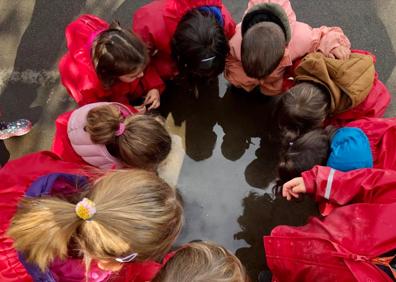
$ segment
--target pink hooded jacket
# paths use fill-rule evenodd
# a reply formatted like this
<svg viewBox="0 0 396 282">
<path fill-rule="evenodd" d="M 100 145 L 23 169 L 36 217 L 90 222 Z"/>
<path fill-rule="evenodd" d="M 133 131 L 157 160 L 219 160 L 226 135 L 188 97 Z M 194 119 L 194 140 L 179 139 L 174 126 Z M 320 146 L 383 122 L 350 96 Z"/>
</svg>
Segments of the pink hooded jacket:
<svg viewBox="0 0 396 282">
<path fill-rule="evenodd" d="M 277 68 L 265 79 L 259 80 L 249 77 L 244 72 L 241 61 L 241 45 L 242 41 L 241 26 L 241 22 L 237 25 L 235 34 L 230 41 L 230 53 L 226 61 L 226 65 L 224 73 L 226 79 L 234 86 L 240 87 L 249 92 L 259 85 L 263 94 L 272 96 L 281 94 L 283 85 L 284 75 L 287 68 L 292 66 L 295 60 L 302 57 L 308 53 L 316 51 L 320 51 L 328 56 L 332 49 L 340 46 L 351 47 L 350 42 L 339 27 L 329 27 L 323 26 L 319 28 L 313 28 L 306 24 L 296 20 L 296 16 L 289 0 L 250 0 L 246 12 L 255 5 L 265 3 L 272 3 L 280 5 L 287 14 L 291 30 L 291 40 L 286 48 L 284 56 Z"/>
<path fill-rule="evenodd" d="M 127 107 L 119 103 L 97 102 L 99 103 L 94 103 L 88 104 L 72 112 L 67 127 L 67 135 L 74 152 L 80 156 L 84 161 L 93 166 L 103 169 L 122 168 L 124 166 L 120 160 L 112 156 L 108 151 L 105 145 L 101 144 L 96 144 L 92 142 L 89 134 L 84 129 L 86 123 L 88 112 L 95 107 L 112 104 L 118 106 L 121 112 L 124 116 L 133 115 L 132 111 Z"/>
</svg>

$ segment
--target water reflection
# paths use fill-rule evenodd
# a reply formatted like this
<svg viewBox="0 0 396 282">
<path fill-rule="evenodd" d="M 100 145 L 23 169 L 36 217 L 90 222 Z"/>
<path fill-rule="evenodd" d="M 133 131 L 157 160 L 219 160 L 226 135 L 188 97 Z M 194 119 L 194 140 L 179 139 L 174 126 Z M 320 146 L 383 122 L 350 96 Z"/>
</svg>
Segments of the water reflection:
<svg viewBox="0 0 396 282">
<path fill-rule="evenodd" d="M 246 152 L 252 144 L 253 139 L 258 138 L 260 145 L 255 154 L 256 158 L 246 167 L 245 176 L 247 182 L 252 186 L 258 188 L 265 188 L 275 177 L 275 168 L 277 161 L 279 144 L 273 120 L 273 110 L 277 99 L 264 96 L 257 91 L 250 93 L 229 86 L 225 94 L 219 92 L 218 81 L 216 80 L 199 85 L 199 97 L 194 96 L 191 85 L 185 80 L 170 84 L 162 100 L 161 112 L 165 117 L 171 112 L 176 126 L 180 126 L 182 122 L 186 122 L 185 145 L 186 154 L 195 161 L 201 161 L 211 157 L 217 141 L 221 142 L 221 153 L 227 160 L 238 161 Z M 214 125 L 219 123 L 224 133 L 222 140 L 218 139 L 213 129 Z"/>
<path fill-rule="evenodd" d="M 312 215 L 317 215 L 317 207 L 313 200 L 307 197 L 302 201 L 295 201 L 289 202 L 281 198 L 272 199 L 269 194 L 260 195 L 251 191 L 248 196 L 242 200 L 243 210 L 243 214 L 237 219 L 241 229 L 242 230 L 234 235 L 235 240 L 244 240 L 250 246 L 241 248 L 236 251 L 237 256 L 246 267 L 253 281 L 257 281 L 257 277 L 259 272 L 267 268 L 266 264 L 264 247 L 263 242 L 263 236 L 269 234 L 273 228 L 279 225 L 288 225 L 297 226 L 304 225 L 307 221 L 308 217 Z"/>
<path fill-rule="evenodd" d="M 230 86 L 221 101 L 219 112 L 221 113 L 219 123 L 222 127 L 225 134 L 223 140 L 221 147 L 223 156 L 228 159 L 235 161 L 241 158 L 252 142 L 252 138 L 260 138 L 260 144 L 255 154 L 256 158 L 246 167 L 245 174 L 246 181 L 252 186 L 258 188 L 265 188 L 275 177 L 275 168 L 278 158 L 279 145 L 276 127 L 273 116 L 273 110 L 276 104 L 277 98 L 267 97 L 256 91 L 248 93 Z"/>
<path fill-rule="evenodd" d="M 193 94 L 193 89 L 187 80 L 179 80 L 176 82 L 169 83 L 168 88 L 162 99 L 161 112 L 165 117 L 171 112 L 176 126 L 181 126 L 182 122 L 186 123 L 185 141 L 186 147 L 186 154 L 194 160 L 199 161 L 204 160 L 212 156 L 212 153 L 216 143 L 217 137 L 213 130 L 214 125 L 217 123 L 218 118 L 219 100 L 219 84 L 217 79 L 203 83 L 198 85 L 199 96 L 197 97 Z"/>
</svg>

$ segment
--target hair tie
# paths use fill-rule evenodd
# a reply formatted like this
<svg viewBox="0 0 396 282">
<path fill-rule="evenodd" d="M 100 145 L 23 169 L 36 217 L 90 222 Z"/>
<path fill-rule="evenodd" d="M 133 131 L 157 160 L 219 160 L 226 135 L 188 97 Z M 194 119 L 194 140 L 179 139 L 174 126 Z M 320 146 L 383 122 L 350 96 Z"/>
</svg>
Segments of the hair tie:
<svg viewBox="0 0 396 282">
<path fill-rule="evenodd" d="M 205 59 L 202 59 L 201 62 L 206 62 L 213 61 L 216 57 L 217 56 L 213 56 Z"/>
<path fill-rule="evenodd" d="M 133 253 L 129 255 L 124 257 L 117 258 L 115 259 L 117 262 L 124 263 L 130 262 L 134 260 L 138 255 L 138 253 Z"/>
<path fill-rule="evenodd" d="M 83 198 L 81 201 L 76 204 L 75 211 L 76 215 L 80 218 L 84 220 L 88 220 L 92 218 L 96 212 L 96 210 L 95 203 L 87 198 Z"/>
<path fill-rule="evenodd" d="M 125 131 L 126 127 L 124 123 L 122 122 L 119 123 L 119 127 L 118 129 L 115 133 L 115 137 L 116 135 L 117 137 L 123 135 L 123 134 Z"/>
</svg>

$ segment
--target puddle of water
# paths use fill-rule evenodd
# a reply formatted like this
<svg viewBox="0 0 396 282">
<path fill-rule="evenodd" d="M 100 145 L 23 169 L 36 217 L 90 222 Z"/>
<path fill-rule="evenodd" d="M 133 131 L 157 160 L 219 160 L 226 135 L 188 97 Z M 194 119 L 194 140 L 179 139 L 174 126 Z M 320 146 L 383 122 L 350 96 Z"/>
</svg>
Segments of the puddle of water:
<svg viewBox="0 0 396 282">
<path fill-rule="evenodd" d="M 277 198 L 271 193 L 276 175 L 276 166 L 278 158 L 279 138 L 275 136 L 272 115 L 275 101 L 258 93 L 250 94 L 226 87 L 223 81 L 215 82 L 200 86 L 200 94 L 198 100 L 186 85 L 172 85 L 168 90 L 162 105 L 162 113 L 166 116 L 171 113 L 176 126 L 185 126 L 185 149 L 186 153 L 180 173 L 177 186 L 184 200 L 186 223 L 178 242 L 180 244 L 194 240 L 211 240 L 223 245 L 236 254 L 247 268 L 254 282 L 259 272 L 266 268 L 265 255 L 262 240 L 263 236 L 269 234 L 273 227 L 281 224 L 296 225 L 303 225 L 310 214 L 316 214 L 316 205 L 308 199 L 301 203 L 289 203 L 282 199 Z"/>
</svg>

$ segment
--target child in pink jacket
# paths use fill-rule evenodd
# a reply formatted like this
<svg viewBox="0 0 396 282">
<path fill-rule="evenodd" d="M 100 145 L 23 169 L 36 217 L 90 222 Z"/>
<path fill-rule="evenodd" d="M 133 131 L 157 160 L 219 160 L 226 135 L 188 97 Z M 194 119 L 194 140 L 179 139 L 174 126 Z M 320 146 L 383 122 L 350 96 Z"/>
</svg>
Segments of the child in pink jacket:
<svg viewBox="0 0 396 282">
<path fill-rule="evenodd" d="M 313 28 L 306 24 L 298 21 L 289 0 L 250 0 L 242 22 L 237 25 L 236 32 L 230 41 L 230 53 L 226 61 L 225 78 L 234 86 L 250 91 L 259 85 L 263 94 L 272 96 L 281 94 L 284 89 L 284 78 L 286 70 L 293 65 L 294 61 L 308 53 L 316 51 L 322 52 L 327 56 L 340 59 L 348 59 L 350 52 L 350 42 L 339 27 L 327 27 Z"/>
</svg>

